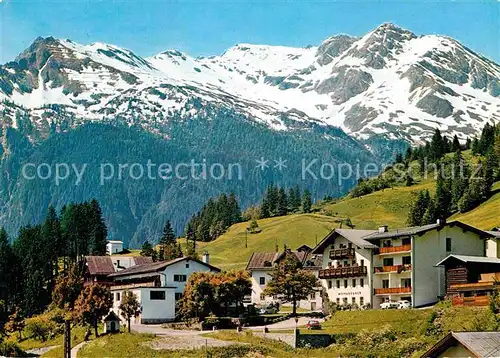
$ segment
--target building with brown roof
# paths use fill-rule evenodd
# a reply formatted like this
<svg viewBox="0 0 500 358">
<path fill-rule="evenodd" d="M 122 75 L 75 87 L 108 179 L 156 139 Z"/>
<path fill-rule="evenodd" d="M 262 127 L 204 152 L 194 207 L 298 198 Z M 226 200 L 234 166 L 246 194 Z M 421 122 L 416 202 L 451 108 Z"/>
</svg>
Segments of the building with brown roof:
<svg viewBox="0 0 500 358">
<path fill-rule="evenodd" d="M 133 267 L 153 263 L 152 258 L 150 257 L 134 256 L 86 256 L 82 262 L 84 275 L 84 283 L 88 284 L 93 282 L 106 285 L 110 285 L 114 282 L 108 276 L 111 274 Z"/>
<path fill-rule="evenodd" d="M 262 305 L 277 301 L 277 297 L 264 296 L 263 292 L 267 284 L 271 279 L 270 274 L 277 265 L 288 255 L 294 255 L 302 265 L 303 269 L 310 270 L 317 276 L 323 261 L 322 255 L 311 254 L 311 250 L 304 247 L 303 245 L 300 250 L 293 251 L 289 249 L 281 252 L 254 252 L 247 263 L 246 270 L 251 274 L 252 288 L 252 292 L 250 300 L 252 304 Z M 309 299 L 298 302 L 298 307 L 314 311 L 322 309 L 322 304 L 321 289 L 318 289 Z"/>
<path fill-rule="evenodd" d="M 114 302 L 113 309 L 120 317 L 121 313 L 119 308 L 124 291 L 128 290 L 134 293 L 137 297 L 141 305 L 141 312 L 139 316 L 133 319 L 133 323 L 161 323 L 171 321 L 175 318 L 177 306 L 177 302 L 182 296 L 187 282 L 191 274 L 197 272 L 218 272 L 221 270 L 209 263 L 209 254 L 205 253 L 202 260 L 187 257 L 183 257 L 168 261 L 160 262 L 151 262 L 144 264 L 134 266 L 109 274 L 107 278 L 113 281 L 111 288 Z"/>
<path fill-rule="evenodd" d="M 490 296 L 500 288 L 499 282 L 500 280 L 500 259 L 495 257 L 455 255 L 450 255 L 435 265 L 445 267 L 446 281 L 446 297 L 452 300 L 453 305 L 482 306 L 488 306 Z"/>
</svg>

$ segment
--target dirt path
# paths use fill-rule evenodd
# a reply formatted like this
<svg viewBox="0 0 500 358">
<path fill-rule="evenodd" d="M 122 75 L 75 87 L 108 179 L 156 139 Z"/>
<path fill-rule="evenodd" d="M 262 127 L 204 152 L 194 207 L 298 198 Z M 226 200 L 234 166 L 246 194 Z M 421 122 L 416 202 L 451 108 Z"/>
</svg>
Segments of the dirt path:
<svg viewBox="0 0 500 358">
<path fill-rule="evenodd" d="M 157 350 L 168 349 L 174 350 L 175 349 L 194 349 L 206 347 L 218 347 L 238 344 L 238 342 L 225 341 L 212 338 L 203 337 L 202 335 L 209 332 L 206 332 L 191 330 L 175 330 L 163 328 L 159 325 L 132 325 L 132 330 L 136 332 L 154 334 L 158 336 L 158 340 L 155 340 L 152 345 L 152 348 Z"/>
<path fill-rule="evenodd" d="M 26 353 L 37 356 L 40 356 L 60 346 L 56 345 L 54 346 L 44 347 L 40 348 L 32 349 L 27 350 Z"/>
<path fill-rule="evenodd" d="M 78 351 L 84 346 L 88 343 L 90 343 L 87 341 L 85 341 L 78 344 L 74 347 L 71 350 L 71 358 L 77 358 Z"/>
</svg>

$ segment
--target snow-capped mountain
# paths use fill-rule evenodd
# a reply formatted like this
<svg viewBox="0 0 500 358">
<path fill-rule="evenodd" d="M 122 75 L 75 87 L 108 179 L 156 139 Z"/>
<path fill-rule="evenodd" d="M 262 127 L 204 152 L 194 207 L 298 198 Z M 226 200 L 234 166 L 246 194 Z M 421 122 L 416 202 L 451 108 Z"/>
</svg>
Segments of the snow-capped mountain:
<svg viewBox="0 0 500 358">
<path fill-rule="evenodd" d="M 489 120 L 500 121 L 500 66 L 472 51 L 452 38 L 433 35 L 419 36 L 391 24 L 383 24 L 361 38 L 341 35 L 330 37 L 317 47 L 294 48 L 290 47 L 242 44 L 232 47 L 219 56 L 194 58 L 177 50 L 166 51 L 150 58 L 143 58 L 126 49 L 104 44 L 81 45 L 68 40 L 39 38 L 13 61 L 0 67 L 0 98 L 8 99 L 2 103 L 4 120 L 16 128 L 20 112 L 28 116 L 42 134 L 54 125 L 61 127 L 61 118 L 70 116 L 72 126 L 89 121 L 119 120 L 168 136 L 162 128 L 172 117 L 181 118 L 205 111 L 208 104 L 231 108 L 249 120 L 264 124 L 275 130 L 305 129 L 314 126 L 337 126 L 358 138 L 368 138 L 376 134 L 417 142 L 425 140 L 436 127 L 451 135 L 456 134 L 462 139 L 475 133 Z"/>
</svg>

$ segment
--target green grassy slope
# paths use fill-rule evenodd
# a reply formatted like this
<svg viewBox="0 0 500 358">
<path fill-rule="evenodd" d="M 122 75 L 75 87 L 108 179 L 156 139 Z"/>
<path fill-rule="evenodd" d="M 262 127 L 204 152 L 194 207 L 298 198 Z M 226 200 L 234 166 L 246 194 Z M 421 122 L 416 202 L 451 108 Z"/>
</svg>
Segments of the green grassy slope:
<svg viewBox="0 0 500 358">
<path fill-rule="evenodd" d="M 248 247 L 245 249 L 245 231 L 248 226 L 248 222 L 233 225 L 226 233 L 213 242 L 203 243 L 198 243 L 198 251 L 201 253 L 206 250 L 210 253 L 211 263 L 223 269 L 244 268 L 253 252 L 275 251 L 276 241 L 280 250 L 282 250 L 285 244 L 290 248 L 294 249 L 303 244 L 314 247 L 316 243 L 316 238 L 319 241 L 330 231 L 339 224 L 335 222 L 336 218 L 314 214 L 297 214 L 280 217 L 258 220 L 258 225 L 263 231 L 257 234 L 248 234 Z"/>
<path fill-rule="evenodd" d="M 482 229 L 486 230 L 490 230 L 494 227 L 500 227 L 500 182 L 498 182 L 494 185 L 493 190 L 495 193 L 490 199 L 476 208 L 466 213 L 453 215 L 449 220 L 459 220 Z"/>
<path fill-rule="evenodd" d="M 402 186 L 382 190 L 361 197 L 355 198 L 347 197 L 333 204 L 327 204 L 323 206 L 322 210 L 325 214 L 344 218 L 349 217 L 357 229 L 374 229 L 381 225 L 388 225 L 391 227 L 400 227 L 405 226 L 408 211 L 414 192 L 427 189 L 433 192 L 434 188 L 434 182 L 429 180 L 423 183 L 408 187 Z"/>
<path fill-rule="evenodd" d="M 298 214 L 261 220 L 257 221 L 262 231 L 258 234 L 248 235 L 248 247 L 245 249 L 245 232 L 249 222 L 233 225 L 224 235 L 212 242 L 198 244 L 198 250 L 201 254 L 205 250 L 211 254 L 211 263 L 224 269 L 243 269 L 252 253 L 258 251 L 275 251 L 276 240 L 281 251 L 284 244 L 293 249 L 303 244 L 313 246 L 323 238 L 332 229 L 339 226 L 338 219 L 349 217 L 357 229 L 375 229 L 381 225 L 388 225 L 393 228 L 406 226 L 406 221 L 410 203 L 414 192 L 421 190 L 428 189 L 433 193 L 435 185 L 434 180 L 428 180 L 410 187 L 400 186 L 375 192 L 358 198 L 351 198 L 347 197 L 334 203 L 321 204 L 317 206 L 319 214 Z M 489 200 L 470 212 L 453 216 L 448 220 L 459 220 L 484 230 L 489 230 L 496 226 L 500 226 L 500 182 L 493 187 L 496 192 Z"/>
</svg>

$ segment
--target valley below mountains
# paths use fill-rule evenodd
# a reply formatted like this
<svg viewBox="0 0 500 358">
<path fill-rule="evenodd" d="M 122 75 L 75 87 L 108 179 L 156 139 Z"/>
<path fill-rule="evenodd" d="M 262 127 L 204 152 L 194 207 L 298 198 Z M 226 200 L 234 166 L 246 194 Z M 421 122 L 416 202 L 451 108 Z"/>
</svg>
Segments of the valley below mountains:
<svg viewBox="0 0 500 358">
<path fill-rule="evenodd" d="M 195 58 L 178 50 L 169 50 L 148 58 L 116 46 L 99 43 L 81 45 L 70 40 L 39 38 L 13 61 L 0 66 L 1 159 L 0 164 L 0 222 L 12 237 L 22 225 L 39 223 L 50 203 L 58 209 L 69 203 L 96 199 L 101 203 L 110 238 L 121 240 L 135 248 L 147 239 L 156 242 L 167 219 L 171 220 L 177 234 L 181 234 L 187 221 L 207 199 L 223 192 L 235 192 L 242 207 L 257 203 L 270 182 L 285 187 L 298 186 L 310 189 L 315 199 L 345 194 L 356 182 L 356 176 L 343 180 L 304 178 L 302 162 L 317 161 L 316 173 L 322 163 L 364 165 L 371 163 L 381 166 L 410 145 L 422 144 L 438 128 L 449 137 L 456 135 L 462 140 L 477 134 L 487 121 L 500 121 L 500 66 L 449 37 L 430 35 L 420 36 L 391 24 L 384 24 L 360 38 L 346 35 L 332 36 L 319 45 L 300 48 L 244 44 L 238 44 L 218 56 Z M 224 169 L 237 162 L 243 174 L 241 178 L 193 178 L 164 180 L 114 176 L 103 183 L 100 169 L 104 162 L 117 169 L 119 165 L 139 163 L 144 166 L 148 163 L 218 163 Z M 34 168 L 45 162 L 52 170 L 59 163 L 88 168 L 78 185 L 72 177 L 58 183 L 51 178 L 31 180 L 22 171 L 30 162 Z M 286 160 L 286 168 L 276 169 L 275 163 L 281 158 Z M 258 160 L 266 159 L 268 167 L 258 167 Z"/>
</svg>

